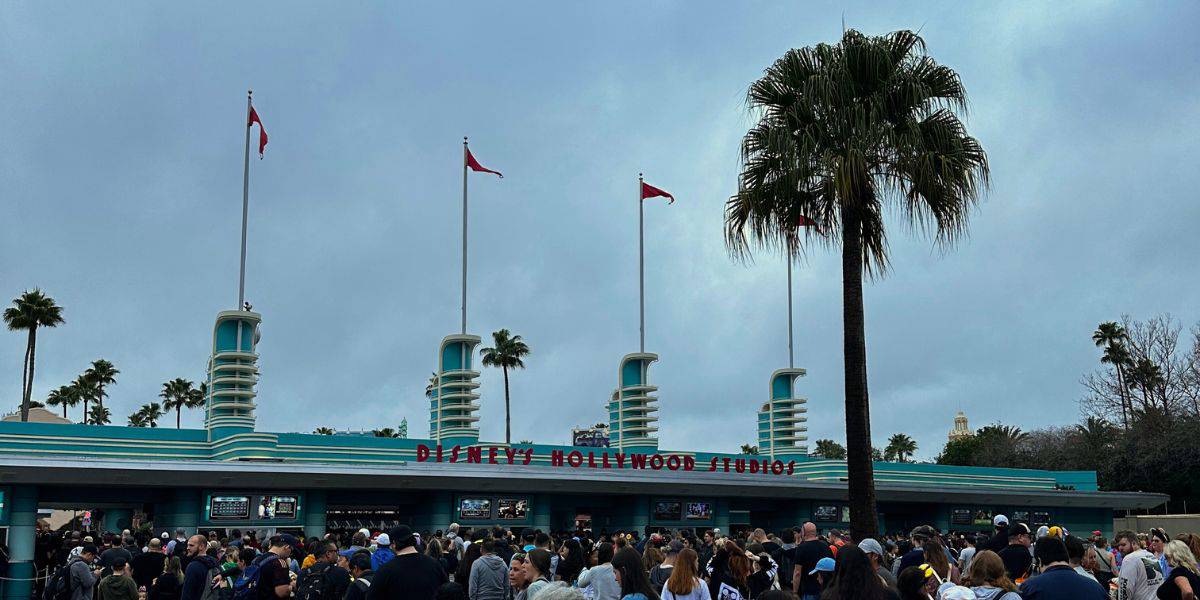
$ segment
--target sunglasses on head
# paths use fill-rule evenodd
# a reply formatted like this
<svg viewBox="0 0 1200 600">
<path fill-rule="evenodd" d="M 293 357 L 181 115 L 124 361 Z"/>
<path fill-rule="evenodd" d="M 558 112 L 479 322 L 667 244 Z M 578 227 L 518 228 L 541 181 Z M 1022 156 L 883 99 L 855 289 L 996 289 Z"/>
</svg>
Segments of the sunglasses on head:
<svg viewBox="0 0 1200 600">
<path fill-rule="evenodd" d="M 919 567 L 917 568 L 923 572 L 925 579 L 934 578 L 940 586 L 943 582 L 939 575 L 936 572 L 928 563 L 917 566 Z"/>
</svg>

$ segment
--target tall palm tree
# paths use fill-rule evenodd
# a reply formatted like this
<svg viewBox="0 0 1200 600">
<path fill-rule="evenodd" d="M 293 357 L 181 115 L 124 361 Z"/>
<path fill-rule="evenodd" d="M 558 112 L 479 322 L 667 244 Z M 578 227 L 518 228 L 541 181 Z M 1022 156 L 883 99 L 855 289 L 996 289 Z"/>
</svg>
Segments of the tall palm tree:
<svg viewBox="0 0 1200 600">
<path fill-rule="evenodd" d="M 47 296 L 39 289 L 35 288 L 12 300 L 13 306 L 4 310 L 3 319 L 10 331 L 24 330 L 28 332 L 27 346 L 23 367 L 21 421 L 28 421 L 28 414 L 34 378 L 37 331 L 38 327 L 55 327 L 63 323 L 62 310 L 51 297 Z"/>
<path fill-rule="evenodd" d="M 884 450 L 884 456 L 889 460 L 894 460 L 901 463 L 908 462 L 907 459 L 915 453 L 918 448 L 917 443 L 908 434 L 898 433 L 891 436 L 887 445 Z"/>
<path fill-rule="evenodd" d="M 111 421 L 111 412 L 107 407 L 97 404 L 91 408 L 89 415 L 89 420 L 91 424 L 98 425 L 108 425 Z"/>
<path fill-rule="evenodd" d="M 1149 358 L 1139 358 L 1133 365 L 1128 375 L 1131 383 L 1141 388 L 1144 404 L 1151 407 L 1157 407 L 1155 400 L 1156 396 L 1161 396 L 1163 413 L 1168 415 L 1169 409 L 1165 395 L 1161 389 L 1165 382 L 1161 368 Z"/>
<path fill-rule="evenodd" d="M 789 51 L 748 88 L 747 103 L 759 119 L 742 140 L 739 189 L 725 204 L 726 243 L 735 258 L 749 259 L 752 247 L 783 250 L 790 258 L 801 256 L 811 244 L 841 249 L 842 267 L 846 432 L 852 533 L 857 540 L 879 534 L 873 476 L 863 299 L 863 277 L 883 276 L 889 265 L 884 213 L 890 209 L 946 247 L 966 231 L 968 215 L 988 181 L 988 163 L 983 147 L 969 135 L 958 115 L 965 110 L 968 98 L 956 72 L 927 56 L 923 39 L 909 30 L 873 37 L 848 29 L 837 46 L 825 44 Z"/>
<path fill-rule="evenodd" d="M 63 406 L 63 417 L 68 419 L 67 408 L 75 406 L 79 404 L 81 399 L 77 389 L 73 386 L 69 385 L 65 385 L 51 391 L 47 397 L 46 404 L 49 406 Z"/>
<path fill-rule="evenodd" d="M 116 383 L 115 377 L 120 373 L 111 362 L 104 359 L 96 359 L 84 374 L 89 376 L 95 384 L 97 392 L 96 397 L 97 405 L 103 408 L 105 395 L 105 387 Z"/>
<path fill-rule="evenodd" d="M 482 349 L 482 362 L 484 366 L 498 367 L 502 368 L 504 376 L 506 421 L 505 444 L 511 443 L 511 421 L 510 398 L 508 369 L 513 368 L 525 368 L 522 358 L 530 354 L 530 349 L 523 341 L 520 335 L 511 335 L 508 329 L 502 329 L 493 333 L 494 346 Z"/>
<path fill-rule="evenodd" d="M 162 407 L 165 411 L 175 410 L 177 418 L 177 429 L 181 429 L 181 412 L 183 408 L 192 408 L 198 406 L 196 399 L 197 392 L 192 381 L 179 378 L 163 383 L 162 389 L 159 395 L 163 400 Z"/>
<path fill-rule="evenodd" d="M 98 400 L 99 387 L 94 379 L 86 372 L 76 378 L 71 385 L 76 391 L 83 405 L 83 417 L 82 424 L 88 424 L 90 415 L 89 406 L 89 402 Z"/>
<path fill-rule="evenodd" d="M 1092 336 L 1095 346 L 1105 349 L 1100 362 L 1115 365 L 1118 377 L 1118 389 L 1121 405 L 1123 426 L 1127 430 L 1129 425 L 1128 421 L 1129 411 L 1132 407 L 1128 391 L 1128 386 L 1126 378 L 1126 369 L 1132 362 L 1132 357 L 1126 345 L 1128 338 L 1127 330 L 1121 325 L 1115 322 L 1110 321 L 1099 324 Z"/>
</svg>

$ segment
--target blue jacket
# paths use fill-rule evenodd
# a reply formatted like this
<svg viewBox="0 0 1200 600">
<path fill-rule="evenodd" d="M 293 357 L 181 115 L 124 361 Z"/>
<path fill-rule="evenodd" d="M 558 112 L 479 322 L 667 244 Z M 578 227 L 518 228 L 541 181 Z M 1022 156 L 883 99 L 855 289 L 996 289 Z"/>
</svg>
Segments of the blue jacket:
<svg viewBox="0 0 1200 600">
<path fill-rule="evenodd" d="M 394 551 L 389 547 L 379 547 L 371 555 L 372 570 L 377 571 L 385 564 L 396 556 Z"/>
<path fill-rule="evenodd" d="M 1076 573 L 1072 567 L 1063 565 L 1046 568 L 1041 574 L 1028 579 L 1020 586 L 1019 593 L 1022 599 L 1027 600 L 1108 600 L 1109 594 L 1095 581 Z"/>
</svg>

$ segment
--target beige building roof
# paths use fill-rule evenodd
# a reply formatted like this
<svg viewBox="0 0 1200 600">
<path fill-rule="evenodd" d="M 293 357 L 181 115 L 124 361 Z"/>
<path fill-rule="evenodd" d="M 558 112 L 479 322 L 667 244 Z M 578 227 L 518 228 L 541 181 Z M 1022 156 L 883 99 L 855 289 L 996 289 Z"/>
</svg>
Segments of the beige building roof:
<svg viewBox="0 0 1200 600">
<path fill-rule="evenodd" d="M 69 424 L 73 422 L 56 414 L 45 408 L 37 407 L 31 407 L 29 413 L 29 422 L 42 423 L 50 423 Z M 8 422 L 21 420 L 20 409 L 1 418 L 0 421 Z"/>
</svg>

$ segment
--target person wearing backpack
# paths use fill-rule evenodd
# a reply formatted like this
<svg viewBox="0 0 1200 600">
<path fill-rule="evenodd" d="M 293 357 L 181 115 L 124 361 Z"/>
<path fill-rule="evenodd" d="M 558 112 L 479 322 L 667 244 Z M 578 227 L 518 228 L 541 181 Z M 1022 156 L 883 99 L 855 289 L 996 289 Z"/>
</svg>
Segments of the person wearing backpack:
<svg viewBox="0 0 1200 600">
<path fill-rule="evenodd" d="M 220 567 L 217 560 L 206 553 L 208 542 L 205 536 L 197 534 L 188 539 L 186 545 L 187 556 L 189 560 L 184 572 L 184 578 L 180 600 L 215 600 L 220 592 L 214 584 L 214 580 L 220 573 Z"/>
<path fill-rule="evenodd" d="M 297 600 L 341 600 L 350 584 L 350 573 L 345 569 L 336 565 L 338 557 L 337 545 L 327 542 L 321 542 L 318 548 L 319 554 L 316 555 L 316 562 L 301 572 L 298 582 Z"/>
<path fill-rule="evenodd" d="M 94 544 L 88 543 L 83 546 L 79 554 L 70 558 L 66 566 L 66 571 L 60 586 L 56 586 L 56 593 L 52 600 L 92 600 L 94 588 L 97 582 L 101 569 L 97 567 L 93 568 L 92 564 L 95 560 L 97 555 L 97 549 Z"/>
<path fill-rule="evenodd" d="M 350 569 L 353 579 L 342 600 L 366 600 L 366 596 L 374 575 L 371 565 L 370 555 L 365 552 L 357 552 L 349 558 Z"/>
<path fill-rule="evenodd" d="M 99 600 L 139 600 L 138 587 L 129 573 L 128 562 L 121 556 L 113 558 L 110 567 L 113 573 L 102 579 L 98 586 L 98 592 Z"/>
</svg>

